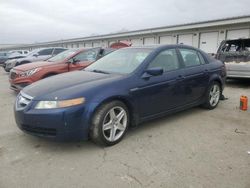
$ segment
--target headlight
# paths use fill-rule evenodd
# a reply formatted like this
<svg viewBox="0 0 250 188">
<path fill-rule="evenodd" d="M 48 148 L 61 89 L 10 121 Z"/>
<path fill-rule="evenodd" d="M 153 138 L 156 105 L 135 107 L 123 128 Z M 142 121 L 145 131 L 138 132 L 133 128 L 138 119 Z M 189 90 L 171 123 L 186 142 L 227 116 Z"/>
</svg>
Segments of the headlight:
<svg viewBox="0 0 250 188">
<path fill-rule="evenodd" d="M 38 102 L 38 103 L 35 107 L 35 109 L 50 109 L 61 108 L 73 106 L 83 104 L 85 102 L 85 98 L 77 98 L 68 100 L 54 101 L 42 101 Z"/>
<path fill-rule="evenodd" d="M 34 74 L 40 70 L 42 69 L 40 68 L 37 68 L 23 72 L 19 73 L 19 76 L 22 77 L 28 77 Z"/>
</svg>

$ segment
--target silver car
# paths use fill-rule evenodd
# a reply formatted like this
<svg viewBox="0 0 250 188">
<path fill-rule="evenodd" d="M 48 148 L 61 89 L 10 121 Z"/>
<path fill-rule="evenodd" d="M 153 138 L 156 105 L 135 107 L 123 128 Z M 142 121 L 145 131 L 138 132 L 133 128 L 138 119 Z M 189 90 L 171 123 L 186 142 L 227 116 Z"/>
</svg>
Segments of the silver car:
<svg viewBox="0 0 250 188">
<path fill-rule="evenodd" d="M 250 40 L 249 38 L 247 39 L 243 39 L 227 40 L 222 42 L 218 50 L 216 55 L 217 59 L 218 59 L 225 63 L 227 71 L 227 77 L 230 78 L 250 78 Z"/>
<path fill-rule="evenodd" d="M 14 67 L 20 65 L 33 62 L 42 61 L 46 60 L 53 56 L 58 54 L 66 50 L 65 48 L 56 47 L 54 48 L 48 48 L 38 49 L 33 51 L 29 53 L 26 57 L 18 59 L 13 59 L 5 62 L 5 71 L 8 72 Z"/>
</svg>

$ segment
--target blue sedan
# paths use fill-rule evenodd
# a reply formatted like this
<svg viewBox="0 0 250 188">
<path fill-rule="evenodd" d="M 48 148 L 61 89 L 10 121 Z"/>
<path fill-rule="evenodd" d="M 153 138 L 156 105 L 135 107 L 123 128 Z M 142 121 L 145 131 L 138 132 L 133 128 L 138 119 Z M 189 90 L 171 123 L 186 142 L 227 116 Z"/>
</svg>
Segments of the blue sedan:
<svg viewBox="0 0 250 188">
<path fill-rule="evenodd" d="M 69 140 L 90 139 L 96 143 L 108 146 L 113 145 L 121 141 L 127 131 L 128 127 L 175 112 L 201 105 L 208 109 L 213 109 L 218 105 L 224 86 L 226 74 L 225 65 L 221 62 L 214 59 L 198 49 L 192 47 L 181 45 L 165 45 L 166 46 L 131 47 L 118 50 L 100 59 L 82 71 L 76 71 L 55 76 L 42 80 L 31 85 L 22 90 L 17 97 L 15 104 L 15 117 L 18 127 L 26 133 L 42 137 L 51 138 L 58 140 Z"/>
</svg>

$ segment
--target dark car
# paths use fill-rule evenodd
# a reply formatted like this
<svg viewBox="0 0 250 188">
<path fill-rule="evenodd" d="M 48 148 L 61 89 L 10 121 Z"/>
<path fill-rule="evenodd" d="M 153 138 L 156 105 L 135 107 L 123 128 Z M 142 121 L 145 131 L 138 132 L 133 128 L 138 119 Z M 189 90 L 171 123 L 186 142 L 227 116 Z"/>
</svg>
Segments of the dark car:
<svg viewBox="0 0 250 188">
<path fill-rule="evenodd" d="M 223 62 L 224 62 L 227 70 L 227 77 L 230 78 L 250 78 L 250 38 L 245 38 L 247 39 L 240 39 L 228 40 L 222 41 L 215 57 Z"/>
<path fill-rule="evenodd" d="M 197 49 L 182 45 L 165 45 L 167 46 L 140 47 L 142 48 L 131 47 L 118 50 L 102 58 L 89 66 L 83 71 L 77 71 L 63 74 L 39 81 L 23 89 L 17 97 L 15 105 L 15 117 L 18 127 L 25 132 L 33 135 L 61 140 L 74 139 L 86 139 L 90 138 L 96 143 L 104 145 L 113 145 L 119 142 L 125 134 L 129 126 L 133 126 L 145 121 L 166 115 L 175 112 L 196 106 L 201 105 L 209 109 L 214 109 L 218 104 L 223 91 L 226 74 L 224 64 L 212 58 L 205 53 Z"/>
<path fill-rule="evenodd" d="M 25 57 L 23 58 L 9 60 L 6 62 L 5 63 L 5 71 L 8 72 L 14 67 L 25 64 L 33 62 L 36 62 L 46 60 L 66 50 L 68 50 L 67 49 L 59 47 L 53 47 L 49 48 L 45 48 L 39 49 L 34 50 Z"/>
</svg>

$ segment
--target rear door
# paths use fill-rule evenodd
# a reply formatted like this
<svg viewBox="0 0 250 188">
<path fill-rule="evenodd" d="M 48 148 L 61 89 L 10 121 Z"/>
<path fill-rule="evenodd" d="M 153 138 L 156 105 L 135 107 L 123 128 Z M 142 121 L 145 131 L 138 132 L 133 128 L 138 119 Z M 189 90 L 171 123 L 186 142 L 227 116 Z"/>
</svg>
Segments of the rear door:
<svg viewBox="0 0 250 188">
<path fill-rule="evenodd" d="M 209 72 L 208 65 L 201 53 L 195 50 L 186 48 L 179 48 L 179 53 L 181 57 L 182 61 L 185 66 L 184 71 L 184 81 L 185 89 L 183 90 L 185 98 L 186 103 L 190 103 L 194 102 L 199 99 L 203 96 L 207 87 L 209 80 Z"/>
</svg>

